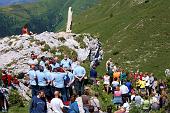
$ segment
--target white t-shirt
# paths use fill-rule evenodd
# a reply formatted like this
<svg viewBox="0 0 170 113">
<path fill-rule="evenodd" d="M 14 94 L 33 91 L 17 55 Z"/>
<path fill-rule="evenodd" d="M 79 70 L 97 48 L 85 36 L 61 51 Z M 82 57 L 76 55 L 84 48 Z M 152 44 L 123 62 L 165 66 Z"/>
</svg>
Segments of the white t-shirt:
<svg viewBox="0 0 170 113">
<path fill-rule="evenodd" d="M 119 84 L 119 82 L 117 81 L 113 81 L 112 84 L 113 87 L 117 87 Z"/>
<path fill-rule="evenodd" d="M 127 94 L 129 91 L 128 87 L 124 85 L 121 85 L 120 88 L 120 92 L 121 90 L 122 94 Z"/>
<path fill-rule="evenodd" d="M 98 111 L 98 107 L 100 107 L 100 105 L 99 100 L 95 97 L 93 97 L 90 101 L 92 106 L 94 106 L 94 111 Z"/>
<path fill-rule="evenodd" d="M 110 83 L 110 76 L 104 76 L 104 84 L 105 84 L 109 85 Z"/>
<path fill-rule="evenodd" d="M 125 113 L 129 113 L 130 106 L 128 102 L 127 102 L 123 104 L 123 106 L 126 110 Z"/>
<path fill-rule="evenodd" d="M 142 79 L 146 81 L 146 86 L 149 86 L 150 84 L 149 76 L 144 77 Z"/>
<path fill-rule="evenodd" d="M 84 109 L 83 108 L 83 104 L 82 97 L 77 97 L 76 100 L 78 104 L 79 110 L 80 113 L 85 113 Z"/>
<path fill-rule="evenodd" d="M 30 59 L 28 62 L 29 65 L 35 64 L 34 65 L 38 64 L 38 60 L 36 59 L 32 60 L 34 59 Z"/>
<path fill-rule="evenodd" d="M 51 105 L 52 109 L 56 112 L 54 113 L 63 113 L 62 109 L 64 106 L 64 105 L 61 99 L 57 98 L 53 98 L 51 101 Z"/>
</svg>

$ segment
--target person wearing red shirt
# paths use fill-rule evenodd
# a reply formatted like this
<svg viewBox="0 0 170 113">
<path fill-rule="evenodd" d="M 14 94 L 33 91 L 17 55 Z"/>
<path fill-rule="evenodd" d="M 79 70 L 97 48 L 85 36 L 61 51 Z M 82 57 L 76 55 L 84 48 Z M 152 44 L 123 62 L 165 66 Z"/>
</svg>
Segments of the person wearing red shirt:
<svg viewBox="0 0 170 113">
<path fill-rule="evenodd" d="M 32 35 L 34 33 L 30 32 L 29 33 L 28 27 L 28 26 L 29 25 L 25 24 L 22 29 L 22 35 L 27 34 L 28 35 Z"/>
<path fill-rule="evenodd" d="M 5 87 L 7 87 L 11 86 L 12 76 L 11 75 L 6 73 L 6 71 L 3 71 L 2 74 L 2 78 L 1 78 L 3 82 Z"/>
<path fill-rule="evenodd" d="M 141 81 L 143 77 L 143 73 L 141 71 L 139 75 L 140 79 Z"/>
<path fill-rule="evenodd" d="M 28 29 L 28 25 L 27 24 L 23 26 L 25 27 L 22 28 L 22 36 L 24 34 L 28 34 L 29 35 Z"/>
<path fill-rule="evenodd" d="M 19 85 L 19 82 L 17 77 L 15 76 L 14 75 L 12 82 L 14 85 Z"/>
</svg>

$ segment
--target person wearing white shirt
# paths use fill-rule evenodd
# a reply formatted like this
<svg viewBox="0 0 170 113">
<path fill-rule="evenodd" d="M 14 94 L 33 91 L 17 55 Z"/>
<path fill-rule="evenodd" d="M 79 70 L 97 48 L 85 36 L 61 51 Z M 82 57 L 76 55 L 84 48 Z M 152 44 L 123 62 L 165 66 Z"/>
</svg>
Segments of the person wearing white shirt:
<svg viewBox="0 0 170 113">
<path fill-rule="evenodd" d="M 126 111 L 125 112 L 125 113 L 129 113 L 130 107 L 130 105 L 127 100 L 126 101 L 123 105 L 123 109 L 124 107 Z"/>
<path fill-rule="evenodd" d="M 44 55 L 43 57 L 42 55 L 41 60 L 39 64 L 41 66 L 45 69 L 46 69 L 45 63 L 45 59 L 46 59 Z"/>
<path fill-rule="evenodd" d="M 35 55 L 31 55 L 31 58 L 28 62 L 29 65 L 33 65 L 31 64 L 37 65 L 38 63 L 38 61 Z"/>
<path fill-rule="evenodd" d="M 149 89 L 150 83 L 149 76 L 146 72 L 142 79 L 146 81 L 146 86 L 145 84 L 146 91 L 146 95 L 149 95 Z"/>
<path fill-rule="evenodd" d="M 55 98 L 52 99 L 50 105 L 51 103 L 51 108 L 53 112 L 54 110 L 54 113 L 63 113 L 63 111 L 62 111 L 64 107 L 64 105 L 61 99 L 60 98 L 61 95 L 59 91 L 55 91 L 54 94 Z"/>
<path fill-rule="evenodd" d="M 123 84 L 123 85 L 120 86 L 120 90 L 122 93 L 122 98 L 124 104 L 126 101 L 127 96 L 128 97 L 129 90 L 127 86 Z"/>
<path fill-rule="evenodd" d="M 104 86 L 107 93 L 109 93 L 110 80 L 110 75 L 109 77 L 108 73 L 106 73 L 103 78 L 104 82 Z"/>
<path fill-rule="evenodd" d="M 114 81 L 112 83 L 112 88 L 114 92 L 114 89 L 119 85 L 119 81 L 118 83 L 117 78 L 114 78 Z"/>
</svg>

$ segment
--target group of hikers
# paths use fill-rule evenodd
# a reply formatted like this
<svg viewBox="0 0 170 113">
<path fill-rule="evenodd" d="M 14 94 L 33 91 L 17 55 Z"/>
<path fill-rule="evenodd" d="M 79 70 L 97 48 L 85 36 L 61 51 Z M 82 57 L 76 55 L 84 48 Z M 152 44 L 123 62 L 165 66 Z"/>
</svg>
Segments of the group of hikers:
<svg viewBox="0 0 170 113">
<path fill-rule="evenodd" d="M 64 57 L 61 61 L 57 56 L 55 57 L 48 57 L 42 56 L 38 59 L 37 56 L 33 51 L 30 56 L 31 56 L 30 61 L 29 59 L 28 63 L 30 67 L 29 71 L 24 75 L 24 79 L 28 80 L 30 82 L 25 82 L 24 84 L 29 87 L 30 87 L 32 91 L 31 98 L 30 113 L 64 113 L 62 112 L 71 113 L 89 113 L 93 111 L 94 112 L 98 113 L 99 111 L 100 106 L 99 101 L 97 98 L 98 97 L 98 93 L 94 93 L 92 98 L 88 96 L 90 92 L 88 87 L 84 88 L 84 86 L 86 71 L 85 69 L 76 58 L 71 59 L 66 55 L 64 55 Z M 20 85 L 20 84 L 17 78 L 12 76 L 8 70 L 3 70 L 2 74 L 2 79 L 4 86 L 4 87 L 11 88 L 17 88 L 16 86 Z M 5 112 L 7 111 L 3 106 L 1 111 Z"/>
<path fill-rule="evenodd" d="M 140 110 L 138 112 L 142 111 L 147 113 L 151 111 L 158 110 L 168 105 L 168 89 L 167 82 L 169 81 L 159 79 L 159 80 L 155 77 L 153 73 L 144 72 L 146 73 L 141 72 L 140 73 L 138 69 L 135 73 L 131 70 L 128 72 L 126 72 L 123 68 L 119 67 L 118 66 L 117 64 L 113 64 L 111 57 L 106 63 L 106 68 L 107 72 L 104 76 L 103 78 L 104 82 L 104 85 L 106 93 L 112 93 L 113 95 L 113 104 L 115 104 L 116 105 L 118 109 L 115 113 L 129 113 L 129 110 L 134 107 L 135 107 Z"/>
<path fill-rule="evenodd" d="M 30 60 L 28 62 L 30 69 L 24 76 L 24 78 L 28 78 L 27 86 L 31 88 L 32 92 L 31 97 L 30 113 L 102 113 L 101 109 L 101 105 L 98 97 L 100 96 L 98 92 L 91 91 L 90 87 L 85 86 L 86 76 L 87 74 L 85 68 L 81 64 L 76 58 L 71 59 L 64 53 L 64 57 L 61 61 L 58 56 L 52 57 L 48 57 L 42 56 L 38 59 L 36 54 L 32 51 Z M 111 57 L 106 63 L 106 72 L 100 81 L 103 80 L 103 88 L 105 93 L 114 95 L 112 100 L 113 104 L 117 106 L 117 111 L 114 111 L 114 113 L 129 113 L 130 109 L 136 107 L 142 111 L 147 112 L 157 110 L 167 105 L 168 101 L 168 92 L 167 81 L 163 80 L 157 80 L 153 73 L 149 73 L 147 72 L 143 73 L 138 70 L 135 73 L 131 70 L 127 72 L 116 64 L 113 64 Z M 10 69 L 5 69 L 7 70 L 2 70 L 2 78 L 3 83 L 6 88 L 19 86 L 19 82 L 16 76 L 12 76 Z M 102 85 L 98 83 L 98 78 L 101 78 L 96 70 L 97 66 L 101 64 L 96 60 L 90 64 L 90 79 L 93 85 Z M 2 101 L 2 99 L 5 100 L 5 96 L 3 94 L 5 89 L 0 91 L 0 96 L 1 100 L 0 104 L 2 112 L 7 112 L 7 101 Z M 108 109 L 106 113 L 113 113 L 113 111 Z M 3 106 L 6 105 L 6 107 Z"/>
</svg>

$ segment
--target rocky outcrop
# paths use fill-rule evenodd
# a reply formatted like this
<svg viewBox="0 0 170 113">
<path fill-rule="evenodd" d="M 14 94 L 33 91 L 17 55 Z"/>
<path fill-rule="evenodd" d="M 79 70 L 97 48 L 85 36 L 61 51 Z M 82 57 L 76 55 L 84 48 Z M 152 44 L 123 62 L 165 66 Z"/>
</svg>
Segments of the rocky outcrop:
<svg viewBox="0 0 170 113">
<path fill-rule="evenodd" d="M 58 47 L 65 46 L 74 51 L 77 53 L 78 60 L 82 61 L 88 58 L 91 49 L 94 52 L 92 58 L 93 57 L 94 59 L 96 54 L 95 52 L 98 52 L 98 43 L 99 43 L 98 39 L 93 37 L 89 34 L 80 34 L 61 32 L 57 33 L 49 32 L 44 32 L 40 34 L 35 34 L 30 36 L 28 35 L 19 35 L 8 37 L 6 37 L 0 40 L 0 68 L 6 67 L 7 66 L 13 68 L 15 68 L 15 73 L 23 72 L 27 72 L 29 68 L 28 63 L 29 58 L 30 60 L 30 55 L 33 50 L 39 57 L 44 56 L 50 57 L 53 56 L 53 55 L 49 49 Z"/>
</svg>

